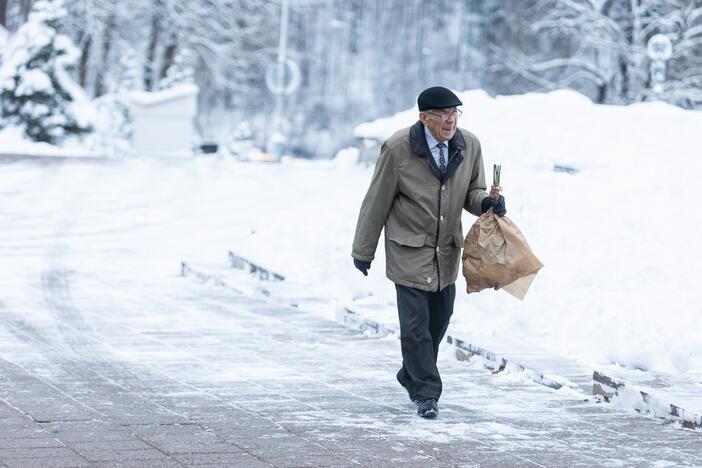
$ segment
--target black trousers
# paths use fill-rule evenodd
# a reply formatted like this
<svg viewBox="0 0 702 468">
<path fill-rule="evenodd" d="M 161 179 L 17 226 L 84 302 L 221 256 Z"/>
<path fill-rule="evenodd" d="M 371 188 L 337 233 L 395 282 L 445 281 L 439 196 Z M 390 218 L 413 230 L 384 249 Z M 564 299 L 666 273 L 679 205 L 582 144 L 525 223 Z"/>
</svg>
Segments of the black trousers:
<svg viewBox="0 0 702 468">
<path fill-rule="evenodd" d="M 442 382 L 436 365 L 439 346 L 444 336 L 453 312 L 455 296 L 455 283 L 437 292 L 428 292 L 409 287 L 401 286 L 396 284 L 398 312 L 399 316 L 403 362 L 402 367 L 397 374 L 398 381 L 407 388 L 410 395 L 414 400 L 420 401 L 432 398 L 439 400 L 442 390 Z"/>
</svg>

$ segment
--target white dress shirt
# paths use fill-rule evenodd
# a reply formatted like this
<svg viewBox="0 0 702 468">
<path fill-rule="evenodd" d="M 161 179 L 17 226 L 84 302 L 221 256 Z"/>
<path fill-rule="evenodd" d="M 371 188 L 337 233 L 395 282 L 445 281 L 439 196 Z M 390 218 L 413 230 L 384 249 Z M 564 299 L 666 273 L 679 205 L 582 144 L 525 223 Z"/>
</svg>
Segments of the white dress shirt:
<svg viewBox="0 0 702 468">
<path fill-rule="evenodd" d="M 424 130 L 426 139 L 430 150 L 437 167 L 440 167 L 439 156 L 440 158 L 438 145 L 439 143 L 433 136 L 425 125 Z M 445 164 L 448 164 L 448 142 L 444 142 L 445 146 L 444 151 Z"/>
</svg>

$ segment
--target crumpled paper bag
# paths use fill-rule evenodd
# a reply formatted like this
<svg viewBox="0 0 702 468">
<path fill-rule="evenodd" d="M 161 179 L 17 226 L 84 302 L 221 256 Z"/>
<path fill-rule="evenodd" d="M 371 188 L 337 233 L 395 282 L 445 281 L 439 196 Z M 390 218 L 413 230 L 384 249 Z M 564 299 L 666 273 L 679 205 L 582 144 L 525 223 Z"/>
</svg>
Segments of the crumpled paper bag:
<svg viewBox="0 0 702 468">
<path fill-rule="evenodd" d="M 517 227 L 509 218 L 496 216 L 491 209 L 476 220 L 464 240 L 464 249 L 462 257 L 463 269 L 463 274 L 467 282 L 467 293 L 477 292 L 487 288 L 502 289 L 521 300 L 523 300 L 534 278 L 543 265 L 533 253 L 521 231 Z"/>
</svg>

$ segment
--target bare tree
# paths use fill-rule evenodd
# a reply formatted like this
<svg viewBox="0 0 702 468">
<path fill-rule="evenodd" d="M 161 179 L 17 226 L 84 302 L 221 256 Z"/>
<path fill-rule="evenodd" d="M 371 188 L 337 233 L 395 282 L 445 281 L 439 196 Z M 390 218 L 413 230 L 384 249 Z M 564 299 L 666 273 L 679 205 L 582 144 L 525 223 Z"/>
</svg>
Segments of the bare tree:
<svg viewBox="0 0 702 468">
<path fill-rule="evenodd" d="M 115 25 L 115 19 L 113 14 L 110 14 L 105 23 L 102 36 L 102 44 L 101 51 L 103 64 L 107 63 L 109 59 Z M 98 97 L 104 94 L 105 90 L 104 78 L 105 68 L 99 68 L 95 80 L 95 85 L 94 96 Z"/>
<path fill-rule="evenodd" d="M 8 4 L 8 0 L 0 0 L 0 24 L 4 27 L 8 26 L 7 25 L 7 16 Z"/>
<path fill-rule="evenodd" d="M 20 6 L 21 14 L 23 22 L 26 22 L 31 11 L 32 4 L 32 0 L 20 0 Z"/>
<path fill-rule="evenodd" d="M 157 49 L 159 45 L 161 33 L 161 20 L 159 12 L 154 12 L 151 18 L 151 24 L 149 37 L 144 64 L 144 86 L 146 90 L 153 90 L 158 81 L 158 77 L 156 74 L 156 68 L 155 64 L 157 55 Z"/>
</svg>

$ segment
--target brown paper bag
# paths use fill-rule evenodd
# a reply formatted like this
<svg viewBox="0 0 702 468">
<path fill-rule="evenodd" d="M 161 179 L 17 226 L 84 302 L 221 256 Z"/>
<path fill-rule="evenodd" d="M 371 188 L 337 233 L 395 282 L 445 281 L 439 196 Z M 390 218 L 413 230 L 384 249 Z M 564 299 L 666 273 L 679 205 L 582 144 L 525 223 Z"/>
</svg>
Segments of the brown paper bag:
<svg viewBox="0 0 702 468">
<path fill-rule="evenodd" d="M 469 231 L 464 241 L 463 262 L 463 274 L 467 282 L 467 293 L 477 292 L 487 288 L 502 289 L 521 300 L 524 298 L 537 272 L 544 266 L 533 253 L 522 233 L 508 217 L 498 217 L 490 210 L 478 218 Z"/>
</svg>

